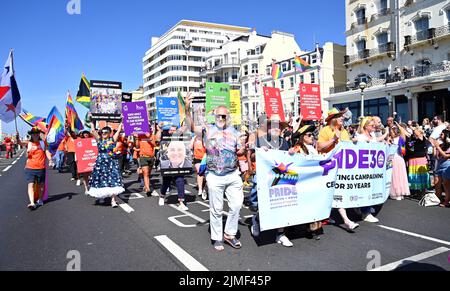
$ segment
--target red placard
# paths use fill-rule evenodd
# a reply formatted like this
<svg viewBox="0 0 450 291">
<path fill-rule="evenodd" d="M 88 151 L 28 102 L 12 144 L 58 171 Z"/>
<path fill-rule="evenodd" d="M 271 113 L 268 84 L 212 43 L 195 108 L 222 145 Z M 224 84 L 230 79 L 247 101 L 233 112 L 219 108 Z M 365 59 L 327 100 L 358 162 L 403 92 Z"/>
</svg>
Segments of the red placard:
<svg viewBox="0 0 450 291">
<path fill-rule="evenodd" d="M 75 150 L 78 173 L 88 173 L 92 172 L 95 165 L 98 154 L 97 142 L 92 137 L 88 139 L 75 139 Z"/>
<path fill-rule="evenodd" d="M 285 123 L 285 117 L 284 113 L 283 104 L 281 98 L 280 90 L 277 88 L 267 87 L 263 87 L 264 96 L 265 100 L 266 113 L 268 118 L 270 119 L 272 115 L 277 115 L 279 116 L 281 121 Z"/>
<path fill-rule="evenodd" d="M 303 120 L 320 120 L 322 115 L 321 98 L 320 89 L 320 85 L 314 84 L 300 84 L 300 95 L 301 113 L 303 117 Z"/>
</svg>

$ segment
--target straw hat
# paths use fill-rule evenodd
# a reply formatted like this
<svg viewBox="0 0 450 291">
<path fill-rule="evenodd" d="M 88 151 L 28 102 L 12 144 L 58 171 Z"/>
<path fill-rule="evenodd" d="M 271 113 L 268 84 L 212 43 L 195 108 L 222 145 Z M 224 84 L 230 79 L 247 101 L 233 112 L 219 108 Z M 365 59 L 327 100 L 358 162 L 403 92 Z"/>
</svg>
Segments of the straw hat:
<svg viewBox="0 0 450 291">
<path fill-rule="evenodd" d="M 332 108 L 332 109 L 328 111 L 328 115 L 326 119 L 325 118 L 326 123 L 329 123 L 332 119 L 341 117 L 347 110 L 340 111 L 336 108 Z"/>
</svg>

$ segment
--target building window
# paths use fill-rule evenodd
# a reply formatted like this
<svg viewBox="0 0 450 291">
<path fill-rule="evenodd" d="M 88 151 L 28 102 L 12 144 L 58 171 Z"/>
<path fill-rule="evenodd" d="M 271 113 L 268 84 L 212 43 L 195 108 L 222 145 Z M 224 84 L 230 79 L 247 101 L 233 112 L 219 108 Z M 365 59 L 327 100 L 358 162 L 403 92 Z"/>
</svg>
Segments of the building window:
<svg viewBox="0 0 450 291">
<path fill-rule="evenodd" d="M 388 41 L 388 33 L 382 33 L 377 36 L 377 41 L 379 46 L 385 45 Z"/>
<path fill-rule="evenodd" d="M 248 95 L 249 93 L 249 88 L 248 84 L 244 84 L 244 95 Z"/>
<path fill-rule="evenodd" d="M 225 73 L 224 74 L 224 82 L 229 82 L 229 73 L 227 72 Z"/>
<path fill-rule="evenodd" d="M 304 75 L 301 75 L 300 78 L 300 83 L 302 83 L 303 85 L 304 81 Z"/>
<path fill-rule="evenodd" d="M 420 40 L 424 40 L 428 38 L 429 21 L 428 17 L 422 17 L 414 22 L 414 26 L 416 31 L 417 39 Z"/>
<path fill-rule="evenodd" d="M 448 9 L 449 10 L 446 10 L 447 21 L 450 25 L 450 9 Z"/>
<path fill-rule="evenodd" d="M 267 76 L 271 75 L 271 67 L 267 67 L 266 70 L 266 75 L 269 75 Z"/>
<path fill-rule="evenodd" d="M 388 1 L 386 0 L 380 0 L 380 4 L 379 11 L 380 14 L 385 14 L 387 13 L 388 5 Z"/>
<path fill-rule="evenodd" d="M 356 43 L 358 52 L 359 53 L 363 52 L 366 48 L 366 41 L 367 40 L 363 39 L 361 40 Z"/>
<path fill-rule="evenodd" d="M 258 64 L 252 64 L 252 74 L 258 74 Z"/>
<path fill-rule="evenodd" d="M 290 88 L 294 88 L 295 84 L 294 83 L 294 79 L 292 76 L 290 79 Z"/>
<path fill-rule="evenodd" d="M 244 76 L 248 76 L 248 65 L 245 65 L 244 68 Z"/>
<path fill-rule="evenodd" d="M 245 111 L 245 115 L 248 116 L 249 114 L 249 104 L 247 103 L 244 104 Z"/>
<path fill-rule="evenodd" d="M 310 57 L 311 61 L 310 64 L 313 65 L 317 64 L 317 54 L 311 54 Z"/>
<path fill-rule="evenodd" d="M 386 80 L 389 74 L 388 69 L 384 69 L 386 70 L 382 70 L 378 72 L 379 78 L 382 79 Z"/>
<path fill-rule="evenodd" d="M 282 72 L 284 72 L 288 71 L 288 63 L 285 62 L 281 64 L 281 68 Z"/>
<path fill-rule="evenodd" d="M 254 103 L 256 104 L 255 117 L 258 118 L 259 114 L 259 102 Z"/>
<path fill-rule="evenodd" d="M 228 64 L 228 59 L 229 61 L 228 57 L 228 54 L 225 54 L 224 57 L 224 64 Z"/>
<path fill-rule="evenodd" d="M 280 80 L 280 86 L 283 91 L 284 89 L 284 80 Z"/>
<path fill-rule="evenodd" d="M 315 73 L 313 72 L 311 73 L 310 74 L 311 80 L 311 84 L 315 84 L 316 82 L 315 77 Z"/>
<path fill-rule="evenodd" d="M 356 16 L 358 25 L 366 24 L 365 23 L 366 21 L 365 8 L 362 8 L 356 11 Z"/>
<path fill-rule="evenodd" d="M 259 46 L 257 47 L 256 48 L 256 55 L 262 54 L 261 53 L 261 47 Z"/>
</svg>

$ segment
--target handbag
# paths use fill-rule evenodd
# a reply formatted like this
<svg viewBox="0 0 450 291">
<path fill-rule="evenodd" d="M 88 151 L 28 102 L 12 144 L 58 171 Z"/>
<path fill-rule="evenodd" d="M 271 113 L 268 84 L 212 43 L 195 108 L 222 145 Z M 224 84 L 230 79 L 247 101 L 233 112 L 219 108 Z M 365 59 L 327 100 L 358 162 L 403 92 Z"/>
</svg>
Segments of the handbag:
<svg viewBox="0 0 450 291">
<path fill-rule="evenodd" d="M 429 194 L 424 195 L 422 199 L 419 201 L 419 205 L 422 206 L 426 207 L 437 206 L 441 203 L 440 199 L 433 193 L 429 193 Z"/>
</svg>

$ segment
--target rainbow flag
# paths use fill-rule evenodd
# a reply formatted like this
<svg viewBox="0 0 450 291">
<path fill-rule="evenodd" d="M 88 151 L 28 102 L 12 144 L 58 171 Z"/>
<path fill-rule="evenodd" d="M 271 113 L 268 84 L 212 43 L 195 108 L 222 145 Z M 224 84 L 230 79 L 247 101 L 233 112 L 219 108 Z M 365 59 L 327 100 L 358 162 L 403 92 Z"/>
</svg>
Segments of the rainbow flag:
<svg viewBox="0 0 450 291">
<path fill-rule="evenodd" d="M 73 100 L 69 92 L 68 93 L 65 115 L 66 119 L 66 124 L 69 124 L 70 128 L 73 132 L 82 131 L 84 128 L 83 124 L 79 117 L 75 108 Z"/>
<path fill-rule="evenodd" d="M 40 117 L 35 116 L 23 109 L 23 113 L 19 114 L 19 117 L 26 123 L 32 127 L 37 126 L 41 131 L 46 132 L 47 130 L 46 118 Z"/>
<path fill-rule="evenodd" d="M 180 127 L 184 123 L 186 115 L 186 108 L 185 101 L 180 91 L 178 93 L 178 103 L 180 119 Z"/>
<path fill-rule="evenodd" d="M 64 120 L 56 107 L 53 107 L 47 119 L 49 123 L 48 131 L 45 140 L 48 146 L 49 151 L 53 156 L 56 152 L 58 147 L 62 141 L 65 137 Z"/>
<path fill-rule="evenodd" d="M 296 70 L 303 72 L 308 70 L 312 68 L 312 66 L 306 62 L 306 61 L 301 58 L 297 56 L 296 55 L 294 62 Z"/>
<path fill-rule="evenodd" d="M 283 72 L 282 74 L 280 66 L 274 63 L 272 66 L 272 76 L 274 80 L 275 80 L 279 79 L 283 77 Z"/>
<path fill-rule="evenodd" d="M 91 98 L 90 93 L 90 84 L 85 75 L 83 73 L 82 76 L 80 83 L 78 92 L 75 100 L 88 109 L 90 109 Z"/>
</svg>

